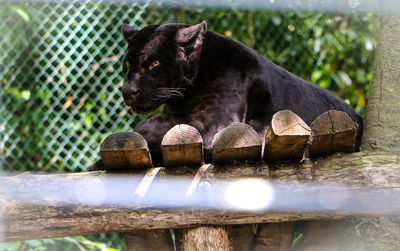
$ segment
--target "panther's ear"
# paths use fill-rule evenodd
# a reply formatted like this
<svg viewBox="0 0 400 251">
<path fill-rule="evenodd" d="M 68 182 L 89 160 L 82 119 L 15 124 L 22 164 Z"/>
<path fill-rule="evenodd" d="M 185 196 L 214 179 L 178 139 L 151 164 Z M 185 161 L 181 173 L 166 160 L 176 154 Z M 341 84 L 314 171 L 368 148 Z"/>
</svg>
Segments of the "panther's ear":
<svg viewBox="0 0 400 251">
<path fill-rule="evenodd" d="M 123 24 L 121 28 L 121 31 L 125 40 L 127 41 L 131 40 L 138 31 L 136 30 L 132 27 L 126 24 Z"/>
<path fill-rule="evenodd" d="M 191 46 L 195 51 L 201 49 L 203 42 L 204 36 L 207 30 L 207 25 L 206 21 L 202 21 L 202 22 L 196 25 L 195 25 L 180 29 L 177 34 L 176 39 L 178 43 Z"/>
</svg>

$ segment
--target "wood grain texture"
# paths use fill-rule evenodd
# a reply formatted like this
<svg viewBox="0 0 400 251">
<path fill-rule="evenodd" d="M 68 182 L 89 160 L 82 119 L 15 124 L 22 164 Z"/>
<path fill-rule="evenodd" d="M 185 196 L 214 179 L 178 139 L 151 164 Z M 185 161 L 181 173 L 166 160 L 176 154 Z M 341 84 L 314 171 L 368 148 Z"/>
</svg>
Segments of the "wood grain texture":
<svg viewBox="0 0 400 251">
<path fill-rule="evenodd" d="M 142 168 L 151 167 L 152 163 L 151 158 L 146 140 L 139 134 L 135 132 L 119 132 L 108 135 L 104 140 L 100 146 L 100 151 L 103 162 L 107 169 L 117 169 Z"/>
<path fill-rule="evenodd" d="M 311 125 L 312 135 L 312 142 L 310 148 L 310 156 L 316 156 L 323 155 L 335 152 L 353 152 L 354 150 L 357 132 L 357 126 L 345 112 L 331 110 L 322 114 L 313 121 Z"/>
<path fill-rule="evenodd" d="M 200 227 L 189 229 L 183 230 L 183 234 L 181 244 L 181 250 L 186 251 L 211 251 L 228 250 L 232 250 L 230 246 L 228 235 L 224 227 L 215 227 L 203 226 L 205 227 Z"/>
<path fill-rule="evenodd" d="M 223 129 L 216 134 L 212 142 L 212 154 L 214 163 L 218 163 L 231 161 L 238 160 L 243 160 L 256 161 L 261 159 L 261 140 L 259 136 L 255 130 L 250 126 L 246 124 L 241 123 L 237 123 Z"/>
<path fill-rule="evenodd" d="M 164 137 L 161 144 L 164 165 L 168 166 L 181 165 L 194 165 L 202 163 L 203 161 L 202 137 L 197 129 L 191 126 L 184 124 L 178 124 L 169 130 Z"/>
<path fill-rule="evenodd" d="M 204 209 L 160 208 L 148 207 L 132 202 L 129 197 L 123 197 L 127 204 L 102 205 L 100 201 L 92 201 L 92 205 L 86 204 L 93 199 L 93 193 L 104 194 L 113 198 L 122 191 L 133 193 L 141 180 L 136 181 L 127 174 L 123 174 L 127 182 L 112 183 L 108 184 L 109 174 L 100 171 L 87 173 L 65 174 L 37 175 L 27 174 L 1 178 L 0 209 L 3 216 L 3 231 L 2 235 L 6 241 L 78 235 L 111 232 L 125 232 L 139 230 L 178 228 L 184 228 L 202 225 L 222 225 L 279 222 L 314 219 L 340 219 L 348 217 L 359 217 L 370 216 L 369 212 L 359 213 L 340 211 L 312 211 L 308 212 L 290 211 L 267 211 L 257 212 Z M 213 179 L 228 179 L 246 177 L 257 177 L 268 180 L 278 180 L 296 185 L 311 182 L 315 184 L 323 184 L 336 183 L 346 185 L 360 186 L 366 193 L 378 191 L 384 194 L 391 191 L 400 185 L 400 157 L 396 154 L 359 152 L 350 154 L 336 154 L 330 157 L 314 160 L 315 169 L 311 177 L 304 178 L 302 174 L 305 170 L 298 170 L 298 164 L 286 162 L 272 168 L 266 165 L 238 164 L 230 164 L 224 167 L 219 167 L 211 165 L 203 176 L 212 185 Z M 195 175 L 196 169 L 184 167 L 177 168 L 159 169 L 157 177 Z M 65 202 L 65 198 L 75 198 L 79 203 Z M 135 172 L 144 176 L 145 170 L 136 170 Z M 372 210 L 380 210 L 381 205 L 377 204 Z M 28 198 L 35 194 L 37 198 Z M 187 191 L 182 191 L 183 197 Z M 189 182 L 186 187 L 191 187 Z M 63 195 L 60 191 L 66 191 Z"/>
<path fill-rule="evenodd" d="M 305 150 L 306 144 L 311 134 L 311 130 L 305 122 L 296 114 L 288 110 L 283 110 L 274 114 L 272 118 L 271 124 L 268 130 L 265 138 L 264 159 L 266 160 L 296 158 L 300 160 Z"/>
</svg>

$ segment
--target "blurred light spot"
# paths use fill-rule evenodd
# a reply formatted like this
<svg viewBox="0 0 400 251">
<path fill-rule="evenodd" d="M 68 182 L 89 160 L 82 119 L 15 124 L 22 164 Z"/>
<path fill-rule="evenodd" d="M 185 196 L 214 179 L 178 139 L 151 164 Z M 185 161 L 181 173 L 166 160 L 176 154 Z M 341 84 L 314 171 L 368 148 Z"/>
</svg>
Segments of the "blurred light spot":
<svg viewBox="0 0 400 251">
<path fill-rule="evenodd" d="M 205 180 L 201 182 L 200 183 L 198 188 L 200 192 L 210 192 L 212 190 L 212 186 L 210 182 L 207 180 Z"/>
<path fill-rule="evenodd" d="M 292 33 L 295 29 L 296 28 L 292 25 L 288 25 L 288 28 Z"/>
<path fill-rule="evenodd" d="M 31 92 L 28 90 L 23 90 L 21 93 L 21 97 L 26 101 L 30 99 Z"/>
<path fill-rule="evenodd" d="M 374 46 L 373 42 L 370 40 L 366 40 L 365 42 L 365 46 L 366 50 L 371 51 L 373 50 Z"/>
<path fill-rule="evenodd" d="M 352 83 L 352 81 L 348 74 L 344 72 L 340 72 L 339 74 L 342 81 L 348 86 L 350 86 Z"/>
<path fill-rule="evenodd" d="M 327 190 L 325 189 L 318 194 L 318 198 L 321 206 L 324 208 L 331 210 L 336 210 L 342 208 L 349 196 L 348 191 L 344 189 L 336 189 L 332 188 Z"/>
<path fill-rule="evenodd" d="M 224 34 L 224 35 L 228 37 L 232 37 L 232 32 L 228 30 L 229 31 L 225 31 Z"/>
<path fill-rule="evenodd" d="M 75 185 L 74 191 L 79 203 L 83 205 L 98 206 L 104 204 L 104 203 L 106 199 L 106 192 L 105 187 L 102 181 L 98 178 L 87 178 L 83 179 L 80 179 Z"/>
<path fill-rule="evenodd" d="M 225 198 L 229 204 L 229 206 L 234 207 L 234 209 L 253 210 L 262 210 L 267 208 L 272 203 L 274 195 L 273 187 L 268 183 L 262 180 L 256 179 L 245 179 L 233 183 L 229 185 L 225 191 Z"/>
<path fill-rule="evenodd" d="M 317 38 L 315 41 L 313 49 L 314 49 L 314 53 L 318 53 L 320 51 L 322 43 L 321 44 L 321 39 Z"/>
</svg>

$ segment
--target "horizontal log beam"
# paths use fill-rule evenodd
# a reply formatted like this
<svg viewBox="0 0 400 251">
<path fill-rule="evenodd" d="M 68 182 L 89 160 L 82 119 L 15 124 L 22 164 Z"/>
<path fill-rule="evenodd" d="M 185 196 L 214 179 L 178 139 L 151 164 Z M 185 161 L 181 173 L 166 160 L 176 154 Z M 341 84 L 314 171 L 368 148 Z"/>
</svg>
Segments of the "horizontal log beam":
<svg viewBox="0 0 400 251">
<path fill-rule="evenodd" d="M 327 158 L 315 160 L 311 163 L 314 167 L 299 168 L 297 164 L 283 161 L 278 164 L 252 164 L 206 165 L 199 168 L 180 167 L 172 168 L 154 168 L 147 170 L 136 170 L 128 174 L 124 173 L 116 180 L 114 175 L 103 172 L 37 175 L 25 174 L 0 178 L 0 214 L 2 218 L 3 229 L 0 235 L 7 241 L 111 232 L 122 232 L 145 229 L 183 228 L 204 225 L 223 225 L 304 220 L 333 219 L 389 214 L 398 212 L 400 208 L 395 202 L 390 203 L 390 199 L 399 195 L 400 179 L 400 157 L 396 155 L 362 152 L 350 154 L 337 154 Z M 267 192 L 263 193 L 265 181 L 278 181 L 272 185 L 275 197 L 269 205 L 252 205 L 248 208 L 235 207 L 235 202 L 230 203 L 229 198 L 221 197 L 225 188 L 236 182 L 245 181 L 250 177 L 257 178 L 261 183 L 261 193 L 255 195 L 258 201 L 268 198 Z M 169 194 L 179 199 L 169 202 L 162 198 Z M 241 198 L 240 191 L 244 188 L 240 186 L 233 198 Z M 245 198 L 254 193 L 260 188 L 256 186 Z M 257 183 L 252 180 L 249 184 Z M 199 176 L 199 172 L 206 173 Z"/>
</svg>

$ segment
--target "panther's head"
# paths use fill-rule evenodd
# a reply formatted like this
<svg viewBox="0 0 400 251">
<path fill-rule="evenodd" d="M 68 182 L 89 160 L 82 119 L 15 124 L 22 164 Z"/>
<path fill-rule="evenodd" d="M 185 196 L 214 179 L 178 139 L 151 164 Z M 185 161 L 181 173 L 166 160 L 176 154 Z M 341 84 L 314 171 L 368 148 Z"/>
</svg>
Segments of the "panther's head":
<svg viewBox="0 0 400 251">
<path fill-rule="evenodd" d="M 204 38 L 207 28 L 207 23 L 204 21 L 199 24 L 191 26 L 180 24 L 168 24 L 147 26 L 141 30 L 137 30 L 127 25 L 122 25 L 122 33 L 125 39 L 128 43 L 128 47 L 125 53 L 123 61 L 123 69 L 124 79 L 122 89 L 123 96 L 125 103 L 131 107 L 136 113 L 148 113 L 154 110 L 159 106 L 169 100 L 183 97 L 186 88 L 190 86 L 197 75 L 200 56 Z"/>
</svg>

